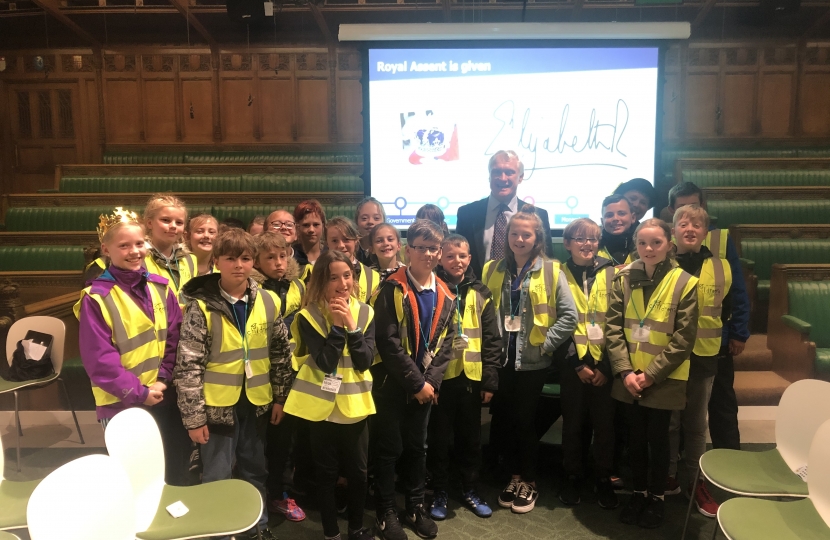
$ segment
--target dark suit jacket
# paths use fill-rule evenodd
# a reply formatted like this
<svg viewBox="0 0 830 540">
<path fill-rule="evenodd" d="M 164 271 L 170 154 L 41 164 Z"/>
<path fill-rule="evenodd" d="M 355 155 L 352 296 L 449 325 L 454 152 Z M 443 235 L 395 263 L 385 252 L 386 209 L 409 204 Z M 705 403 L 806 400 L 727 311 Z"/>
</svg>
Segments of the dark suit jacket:
<svg viewBox="0 0 830 540">
<path fill-rule="evenodd" d="M 463 206 L 458 209 L 457 218 L 456 233 L 466 237 L 470 245 L 471 255 L 471 268 L 480 279 L 485 261 L 485 252 L 483 241 L 486 215 L 489 197 L 485 198 Z M 536 213 L 541 219 L 546 233 L 545 244 L 545 251 L 548 257 L 553 258 L 553 248 L 550 233 L 549 219 L 546 210 L 536 207 Z M 520 198 L 517 205 L 517 211 L 521 209 L 525 204 Z"/>
</svg>

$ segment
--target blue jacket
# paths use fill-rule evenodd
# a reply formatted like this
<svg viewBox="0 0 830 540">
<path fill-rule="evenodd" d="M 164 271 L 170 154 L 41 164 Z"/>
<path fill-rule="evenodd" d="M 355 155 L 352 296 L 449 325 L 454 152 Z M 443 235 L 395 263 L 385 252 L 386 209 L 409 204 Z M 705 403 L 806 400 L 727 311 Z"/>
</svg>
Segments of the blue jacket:
<svg viewBox="0 0 830 540">
<path fill-rule="evenodd" d="M 727 346 L 730 338 L 745 343 L 750 336 L 749 326 L 750 312 L 750 305 L 741 263 L 735 244 L 730 236 L 727 240 L 727 250 L 726 257 L 732 273 L 732 285 L 730 290 L 732 313 L 729 322 L 723 328 L 722 347 Z"/>
</svg>

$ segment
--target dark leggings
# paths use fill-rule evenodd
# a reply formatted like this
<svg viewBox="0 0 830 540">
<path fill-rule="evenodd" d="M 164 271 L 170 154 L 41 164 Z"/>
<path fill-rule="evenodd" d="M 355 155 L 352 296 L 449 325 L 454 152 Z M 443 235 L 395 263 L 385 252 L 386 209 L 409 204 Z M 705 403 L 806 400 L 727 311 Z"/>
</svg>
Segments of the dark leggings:
<svg viewBox="0 0 830 540">
<path fill-rule="evenodd" d="M 645 407 L 636 402 L 625 406 L 626 414 L 630 430 L 629 437 L 630 460 L 633 472 L 634 491 L 647 491 L 653 495 L 660 496 L 664 495 L 669 469 L 670 455 L 669 428 L 672 411 Z M 649 484 L 649 470 L 651 474 L 651 481 Z"/>
<path fill-rule="evenodd" d="M 547 370 L 516 371 L 512 362 L 500 370 L 500 378 L 498 408 L 499 414 L 503 414 L 503 427 L 506 439 L 505 456 L 512 475 L 520 475 L 523 481 L 535 483 L 537 474 L 538 440 L 536 425 L 536 411 L 547 376 Z"/>
<path fill-rule="evenodd" d="M 368 429 L 366 419 L 354 424 L 340 424 L 325 421 L 308 423 L 317 483 L 317 493 L 325 537 L 336 537 L 339 533 L 335 492 L 338 476 L 342 473 L 348 481 L 348 521 L 350 530 L 360 530 L 363 526 L 363 509 L 365 503 L 367 480 Z"/>
</svg>

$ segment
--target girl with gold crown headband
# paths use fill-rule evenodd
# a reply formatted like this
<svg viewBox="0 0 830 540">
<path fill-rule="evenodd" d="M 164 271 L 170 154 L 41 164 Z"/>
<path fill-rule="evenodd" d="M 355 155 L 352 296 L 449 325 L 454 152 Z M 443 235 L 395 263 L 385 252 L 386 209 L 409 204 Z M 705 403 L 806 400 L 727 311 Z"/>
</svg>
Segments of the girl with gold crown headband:
<svg viewBox="0 0 830 540">
<path fill-rule="evenodd" d="M 190 446 L 177 409 L 175 390 L 171 384 L 182 317 L 177 297 L 165 278 L 148 272 L 143 265 L 147 251 L 143 229 L 135 213 L 118 207 L 111 215 L 101 215 L 97 230 L 101 244 L 102 260 L 106 266 L 101 275 L 93 279 L 73 309 L 79 320 L 79 342 L 82 362 L 91 382 L 98 418 L 104 428 L 110 419 L 121 410 L 137 406 L 147 408 L 158 424 L 163 438 L 169 483 L 180 484 Z"/>
</svg>

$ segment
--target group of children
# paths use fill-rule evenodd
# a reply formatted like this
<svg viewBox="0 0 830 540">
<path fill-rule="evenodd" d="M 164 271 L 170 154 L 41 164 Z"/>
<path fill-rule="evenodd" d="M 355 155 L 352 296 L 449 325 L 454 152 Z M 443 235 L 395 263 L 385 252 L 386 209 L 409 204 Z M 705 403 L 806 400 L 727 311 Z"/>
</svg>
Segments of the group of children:
<svg viewBox="0 0 830 540">
<path fill-rule="evenodd" d="M 700 204 L 678 208 L 672 226 L 653 218 L 635 226 L 625 197 L 610 197 L 603 205 L 603 227 L 583 217 L 564 229 L 564 245 L 571 257 L 562 264 L 544 254 L 547 231 L 529 204 L 508 220 L 503 259 L 487 261 L 480 277 L 471 271 L 469 239 L 448 232 L 439 208 L 425 207 L 408 230 L 405 250 L 397 229 L 386 222 L 382 205 L 371 197 L 359 204 L 355 221 L 341 216 L 328 219 L 317 201 L 304 201 L 292 213 L 280 209 L 268 216 L 255 236 L 203 214 L 188 221 L 185 205 L 171 194 L 151 197 L 141 218 L 120 208 L 100 222 L 101 257 L 87 270 L 88 285 L 77 305 L 82 360 L 89 375 L 102 425 L 124 408 L 143 405 L 156 417 L 164 440 L 168 483 L 188 483 L 186 472 L 198 455 L 202 483 L 236 476 L 253 484 L 263 494 L 264 514 L 249 537 L 275 538 L 267 526 L 269 509 L 298 522 L 306 516 L 287 493 L 292 471 L 316 491 L 325 539 L 340 539 L 337 514 L 347 514 L 349 540 L 405 540 L 404 525 L 426 539 L 438 535 L 436 522 L 447 518 L 449 494 L 458 479 L 461 501 L 479 518 L 493 514 L 479 490 L 481 407 L 489 403 L 499 450 L 511 475 L 497 502 L 517 514 L 531 512 L 538 499 L 536 410 L 552 367 L 560 367 L 565 481 L 559 496 L 564 504 L 579 504 L 590 443 L 599 506 L 617 508 L 615 446 L 627 444 L 635 491 L 619 515 L 622 522 L 653 529 L 663 521 L 663 500 L 684 432 L 687 465 L 692 470 L 705 445 L 706 411 L 724 323 L 729 318 L 731 273 L 723 257 L 707 249 L 708 216 Z M 377 514 L 374 532 L 363 524 L 363 509 L 370 480 Z M 396 508 L 396 489 L 404 490 L 404 509 Z M 432 499 L 425 497 L 429 469 Z M 615 426 L 627 425 L 624 438 Z"/>
</svg>

